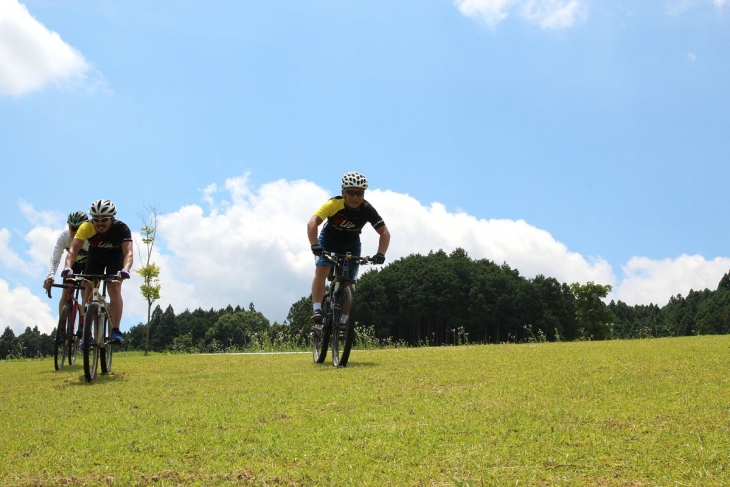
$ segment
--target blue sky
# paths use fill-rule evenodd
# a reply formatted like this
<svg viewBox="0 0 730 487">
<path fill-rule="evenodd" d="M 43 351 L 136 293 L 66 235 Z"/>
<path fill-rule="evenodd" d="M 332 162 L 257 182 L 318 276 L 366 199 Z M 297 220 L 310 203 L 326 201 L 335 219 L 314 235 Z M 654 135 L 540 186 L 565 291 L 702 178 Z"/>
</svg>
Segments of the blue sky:
<svg viewBox="0 0 730 487">
<path fill-rule="evenodd" d="M 349 170 L 365 173 L 372 187 L 367 196 L 383 216 L 393 235 L 388 261 L 429 250 L 465 248 L 471 257 L 506 262 L 529 278 L 541 273 L 566 282 L 598 282 L 615 287 L 611 297 L 631 304 L 666 303 L 671 295 L 715 286 L 730 266 L 727 184 L 730 179 L 730 0 L 614 1 L 585 0 L 326 1 L 103 1 L 65 2 L 0 0 L 0 304 L 2 323 L 20 334 L 29 325 L 49 332 L 55 324 L 55 306 L 40 289 L 52 248 L 69 212 L 86 209 L 93 200 L 106 197 L 117 203 L 119 218 L 138 231 L 145 206 L 158 205 L 161 225 L 154 260 L 163 267 L 161 304 L 176 310 L 255 304 L 271 321 L 283 321 L 292 303 L 309 293 L 313 265 L 304 228 L 309 216 L 328 197 L 338 193 L 340 176 Z M 136 277 L 126 285 L 124 330 L 146 319 Z M 375 233 L 365 229 L 365 253 L 375 253 Z"/>
</svg>

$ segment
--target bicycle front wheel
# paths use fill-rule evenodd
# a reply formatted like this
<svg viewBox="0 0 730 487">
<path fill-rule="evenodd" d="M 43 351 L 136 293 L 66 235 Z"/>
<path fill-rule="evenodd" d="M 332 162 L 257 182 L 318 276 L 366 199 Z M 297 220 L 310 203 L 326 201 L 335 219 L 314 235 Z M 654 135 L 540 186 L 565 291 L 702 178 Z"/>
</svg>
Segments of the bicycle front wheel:
<svg viewBox="0 0 730 487">
<path fill-rule="evenodd" d="M 112 364 L 113 345 L 111 342 L 111 330 L 109 327 L 108 315 L 104 312 L 103 317 L 103 326 L 99 329 L 103 330 L 104 334 L 103 347 L 100 352 L 102 374 L 107 374 L 111 372 Z"/>
<path fill-rule="evenodd" d="M 322 323 L 313 325 L 312 330 L 312 339 L 313 359 L 315 363 L 323 363 L 326 357 L 329 344 L 332 327 L 331 326 L 331 310 L 329 304 L 329 298 L 327 297 L 323 300 L 322 311 L 324 317 Z"/>
<path fill-rule="evenodd" d="M 61 370 L 64 365 L 65 359 L 68 353 L 68 333 L 73 333 L 68 331 L 71 326 L 70 324 L 71 318 L 71 311 L 68 305 L 64 305 L 60 314 L 56 334 L 54 348 L 54 362 L 55 370 Z"/>
<path fill-rule="evenodd" d="M 347 365 L 354 338 L 354 294 L 351 286 L 346 286 L 341 291 L 338 299 L 340 312 L 336 317 L 336 323 L 334 324 L 331 339 L 332 345 L 333 365 L 336 367 L 343 367 Z M 342 314 L 347 314 L 347 320 L 343 323 L 341 319 Z"/>
<path fill-rule="evenodd" d="M 83 336 L 82 341 L 85 378 L 88 383 L 92 382 L 96 379 L 99 360 L 99 351 L 100 347 L 98 346 L 99 336 L 93 337 L 93 333 L 98 329 L 97 323 L 100 318 L 99 310 L 97 305 L 89 305 L 85 319 Z"/>
<path fill-rule="evenodd" d="M 79 323 L 80 319 L 80 310 L 77 305 L 72 307 L 71 319 L 68 323 L 67 331 L 68 355 L 68 365 L 74 365 L 77 358 L 78 350 L 79 340 L 74 331 L 74 327 L 76 323 Z"/>
</svg>

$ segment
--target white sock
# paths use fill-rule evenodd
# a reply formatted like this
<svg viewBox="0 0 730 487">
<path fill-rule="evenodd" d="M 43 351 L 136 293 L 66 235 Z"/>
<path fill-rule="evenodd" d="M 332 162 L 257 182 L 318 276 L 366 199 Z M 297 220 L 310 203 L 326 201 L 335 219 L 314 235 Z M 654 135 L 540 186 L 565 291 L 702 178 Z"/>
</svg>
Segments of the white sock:
<svg viewBox="0 0 730 487">
<path fill-rule="evenodd" d="M 313 303 L 313 307 L 314 311 L 320 310 L 320 312 L 322 308 L 322 304 L 317 302 L 318 303 Z"/>
<path fill-rule="evenodd" d="M 345 323 L 346 323 L 348 319 L 348 315 L 346 315 L 342 314 L 340 317 L 340 323 L 344 324 Z"/>
</svg>

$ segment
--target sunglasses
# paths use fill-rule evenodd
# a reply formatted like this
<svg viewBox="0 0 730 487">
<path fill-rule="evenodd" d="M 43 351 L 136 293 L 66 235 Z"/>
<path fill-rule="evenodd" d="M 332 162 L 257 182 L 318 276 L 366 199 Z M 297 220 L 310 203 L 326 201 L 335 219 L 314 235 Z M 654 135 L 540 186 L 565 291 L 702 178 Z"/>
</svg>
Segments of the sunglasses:
<svg viewBox="0 0 730 487">
<path fill-rule="evenodd" d="M 79 227 L 77 226 L 69 226 L 69 230 L 74 232 L 78 230 Z"/>
<path fill-rule="evenodd" d="M 101 223 L 109 221 L 112 218 L 110 217 L 105 217 L 103 218 L 94 218 L 93 217 L 92 222 L 97 223 Z"/>
<path fill-rule="evenodd" d="M 345 190 L 345 193 L 350 196 L 363 196 L 365 192 L 364 190 Z"/>
</svg>

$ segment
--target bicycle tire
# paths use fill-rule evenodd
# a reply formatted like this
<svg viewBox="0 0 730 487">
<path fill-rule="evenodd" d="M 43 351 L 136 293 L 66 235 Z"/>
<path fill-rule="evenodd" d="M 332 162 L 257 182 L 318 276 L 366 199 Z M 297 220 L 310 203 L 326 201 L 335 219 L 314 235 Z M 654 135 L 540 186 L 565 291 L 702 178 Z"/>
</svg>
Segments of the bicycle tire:
<svg viewBox="0 0 730 487">
<path fill-rule="evenodd" d="M 312 337 L 313 359 L 314 362 L 320 364 L 324 362 L 326 357 L 330 341 L 331 327 L 331 312 L 329 304 L 329 297 L 324 298 L 322 305 L 323 320 L 321 324 L 315 324 L 312 328 Z"/>
<path fill-rule="evenodd" d="M 102 374 L 107 374 L 111 372 L 112 364 L 113 345 L 111 341 L 111 330 L 109 327 L 109 322 L 108 315 L 104 312 L 103 319 L 104 340 L 103 341 L 104 345 L 100 352 L 101 368 Z"/>
<path fill-rule="evenodd" d="M 96 326 L 99 316 L 98 305 L 89 305 L 86 315 L 85 320 L 83 336 L 83 353 L 85 378 L 88 384 L 96 380 L 99 358 L 99 347 L 96 342 L 89 340 L 92 338 L 92 330 L 96 332 L 97 326 Z"/>
<path fill-rule="evenodd" d="M 69 332 L 67 336 L 68 346 L 68 365 L 74 365 L 77 358 L 79 339 L 74 332 L 74 328 L 80 320 L 80 308 L 75 304 L 72 308 L 71 320 L 67 329 Z"/>
<path fill-rule="evenodd" d="M 56 332 L 54 347 L 54 366 L 57 371 L 63 368 L 68 351 L 68 339 L 67 335 L 69 327 L 70 316 L 70 312 L 68 304 L 63 306 L 60 314 Z"/>
<path fill-rule="evenodd" d="M 354 297 L 354 293 L 351 286 L 345 286 L 340 292 L 338 299 L 340 310 L 348 309 L 348 318 L 346 323 L 340 323 L 340 316 L 332 316 L 336 325 L 332 327 L 333 331 L 331 336 L 331 340 L 333 365 L 336 367 L 344 367 L 347 365 L 354 339 L 354 313 L 355 309 Z"/>
</svg>

